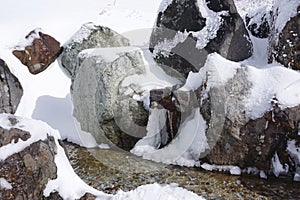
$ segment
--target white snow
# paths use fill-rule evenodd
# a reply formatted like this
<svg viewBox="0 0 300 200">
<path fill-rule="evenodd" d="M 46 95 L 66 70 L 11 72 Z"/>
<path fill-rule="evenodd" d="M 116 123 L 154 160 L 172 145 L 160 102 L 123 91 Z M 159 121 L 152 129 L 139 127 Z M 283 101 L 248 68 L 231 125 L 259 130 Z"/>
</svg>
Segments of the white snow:
<svg viewBox="0 0 300 200">
<path fill-rule="evenodd" d="M 131 151 L 131 152 L 141 156 L 146 159 L 152 160 L 158 162 L 162 162 L 168 164 L 174 164 L 184 166 L 198 166 L 199 162 L 200 154 L 209 148 L 207 143 L 207 139 L 205 133 L 206 123 L 200 113 L 199 108 L 196 108 L 191 111 L 191 115 L 181 124 L 178 131 L 178 135 L 174 138 L 170 144 L 161 149 L 156 149 L 160 146 L 157 146 L 157 137 L 149 137 L 148 134 L 159 134 L 157 128 L 161 128 L 157 124 L 165 122 L 161 120 L 157 120 L 148 124 L 147 126 L 147 130 L 157 130 L 152 133 L 148 131 L 147 136 L 140 140 L 136 145 Z"/>
<path fill-rule="evenodd" d="M 167 8 L 172 2 L 174 0 L 162 0 L 158 10 L 157 12 L 159 13 L 160 12 L 164 12 Z"/>
<path fill-rule="evenodd" d="M 28 38 L 25 38 L 21 41 L 20 41 L 18 45 L 17 45 L 14 47 L 18 50 L 24 50 L 25 48 L 26 47 L 30 45 L 32 45 L 33 40 L 39 38 L 40 38 L 39 33 L 39 32 L 43 32 L 44 31 L 40 28 L 35 28 L 37 29 L 34 29 L 30 35 L 27 36 L 29 37 L 25 36 Z"/>
<path fill-rule="evenodd" d="M 97 146 L 101 149 L 110 149 L 109 145 L 107 144 L 101 143 L 101 144 Z"/>
<path fill-rule="evenodd" d="M 278 156 L 277 151 L 272 159 L 271 167 L 273 174 L 277 177 L 282 174 L 286 174 L 288 171 L 288 165 L 284 166 L 281 163 Z"/>
<path fill-rule="evenodd" d="M 265 179 L 267 179 L 267 176 L 263 170 L 261 170 L 259 174 L 260 178 Z"/>
<path fill-rule="evenodd" d="M 290 19 L 291 18 L 297 15 L 297 9 L 300 4 L 299 0 L 277 0 L 276 2 L 275 0 L 274 11 L 275 12 L 279 13 L 275 20 L 275 27 L 279 34 L 282 31 L 286 24 Z"/>
<path fill-rule="evenodd" d="M 128 192 L 119 191 L 112 199 L 113 200 L 203 200 L 203 198 L 199 196 L 192 192 L 188 191 L 185 189 L 181 188 L 176 184 L 165 185 L 153 184 L 149 184 L 151 185 L 147 185 L 141 186 L 136 189 L 132 191 Z"/>
<path fill-rule="evenodd" d="M 297 163 L 296 164 L 297 170 L 294 176 L 294 181 L 300 181 L 300 146 L 298 145 L 297 147 L 296 142 L 295 140 L 290 140 L 292 141 L 288 141 L 288 144 L 287 149 L 291 157 L 293 157 L 296 161 Z"/>
<path fill-rule="evenodd" d="M 229 14 L 227 11 L 222 11 L 217 13 L 209 9 L 205 0 L 197 0 L 198 6 L 202 17 L 206 18 L 205 27 L 201 30 L 197 32 L 192 32 L 193 36 L 197 38 L 197 41 L 196 48 L 201 49 L 202 49 L 207 45 L 209 41 L 213 39 L 217 36 L 217 32 L 222 24 L 222 17 L 220 16 L 225 16 Z"/>
<path fill-rule="evenodd" d="M 105 48 L 96 48 L 88 49 L 81 51 L 78 55 L 79 58 L 84 59 L 84 58 L 96 56 L 102 58 L 99 58 L 99 62 L 102 61 L 100 62 L 104 61 L 108 63 L 112 62 L 118 58 L 120 54 L 127 52 L 135 51 L 139 51 L 139 48 L 130 46 L 129 47 L 125 46 L 127 47 L 117 47 L 109 48 L 111 47 Z"/>
<path fill-rule="evenodd" d="M 270 101 L 274 95 L 276 96 L 282 109 L 295 106 L 300 103 L 300 91 L 295 88 L 300 88 L 300 76 L 299 72 L 283 67 L 279 65 L 260 69 L 253 66 L 238 63 L 227 60 L 216 53 L 214 53 L 209 55 L 204 67 L 200 69 L 199 74 L 201 75 L 197 75 L 190 73 L 190 76 L 194 76 L 196 78 L 188 77 L 187 79 L 192 86 L 185 85 L 184 88 L 198 88 L 201 84 L 203 78 L 197 78 L 200 77 L 206 77 L 208 73 L 208 79 L 207 88 L 219 86 L 223 85 L 225 83 L 236 74 L 237 69 L 242 69 L 247 73 L 248 81 L 252 82 L 252 87 L 248 89 L 251 93 L 247 95 L 243 101 L 246 108 L 247 115 L 252 119 L 256 119 L 262 116 L 267 111 L 271 109 Z M 290 77 L 287 80 L 286 77 Z"/>
<path fill-rule="evenodd" d="M 267 10 L 271 10 L 275 0 L 234 0 L 234 2 L 236 6 L 238 12 L 243 18 L 248 13 L 250 13 L 255 10 L 265 7 Z"/>
<path fill-rule="evenodd" d="M 43 193 L 46 197 L 50 195 L 50 193 L 55 192 L 57 191 L 63 199 L 78 199 L 83 196 L 86 192 L 93 194 L 99 198 L 103 199 L 104 200 L 108 200 L 110 199 L 112 195 L 109 195 L 99 191 L 89 186 L 84 182 L 79 177 L 74 171 L 64 151 L 63 147 L 60 146 L 58 140 L 55 140 L 57 148 L 57 154 L 55 157 L 55 161 L 57 168 L 57 178 L 54 180 L 49 180 Z"/>
<path fill-rule="evenodd" d="M 9 190 L 13 188 L 11 184 L 5 179 L 4 178 L 0 178 L 0 189 L 8 189 Z"/>
<path fill-rule="evenodd" d="M 202 168 L 209 171 L 219 171 L 230 172 L 230 174 L 235 175 L 241 175 L 241 171 L 240 167 L 236 166 L 228 165 L 213 165 L 206 163 L 204 163 L 200 165 L 201 167 Z"/>
</svg>

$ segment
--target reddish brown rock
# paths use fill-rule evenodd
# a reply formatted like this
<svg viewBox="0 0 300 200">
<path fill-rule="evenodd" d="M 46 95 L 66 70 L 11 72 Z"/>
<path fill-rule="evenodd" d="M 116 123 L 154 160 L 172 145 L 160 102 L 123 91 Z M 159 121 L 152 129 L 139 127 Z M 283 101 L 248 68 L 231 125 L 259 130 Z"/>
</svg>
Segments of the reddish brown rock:
<svg viewBox="0 0 300 200">
<path fill-rule="evenodd" d="M 25 38 L 28 40 L 34 38 L 31 45 L 27 46 L 26 46 L 24 50 L 14 50 L 13 53 L 22 63 L 23 64 L 27 66 L 31 74 L 37 74 L 45 70 L 51 63 L 55 61 L 55 60 L 61 52 L 62 51 L 62 47 L 60 47 L 60 43 L 52 37 L 48 35 L 38 31 L 34 30 L 29 33 Z"/>
<path fill-rule="evenodd" d="M 8 157 L 4 160 L 0 160 L 0 177 L 6 180 L 13 188 L 0 188 L 0 199 L 6 200 L 25 199 L 39 200 L 43 198 L 43 192 L 49 179 L 56 179 L 56 165 L 54 161 L 54 157 L 56 153 L 56 145 L 53 137 L 48 136 L 47 140 L 35 142 L 23 150 Z M 0 147 L 10 143 L 15 143 L 20 140 L 27 141 L 30 137 L 30 133 L 14 128 L 7 130 L 0 127 Z M 12 117 L 11 124 L 16 123 Z"/>
<path fill-rule="evenodd" d="M 283 165 L 287 164 L 291 173 L 296 172 L 293 168 L 295 165 L 295 161 L 291 159 L 289 154 L 286 150 L 288 141 L 293 140 L 300 141 L 300 137 L 298 134 L 298 126 L 300 119 L 300 105 L 294 107 L 281 110 L 279 106 L 275 104 L 272 111 L 265 113 L 263 117 L 254 120 L 250 120 L 245 124 L 240 127 L 240 138 L 235 137 L 230 133 L 233 126 L 230 122 L 230 120 L 226 120 L 220 139 L 212 149 L 207 156 L 209 162 L 219 165 L 236 165 L 242 167 L 240 168 L 254 167 L 267 173 L 271 170 L 271 164 L 274 154 L 277 153 L 280 161 Z"/>
</svg>

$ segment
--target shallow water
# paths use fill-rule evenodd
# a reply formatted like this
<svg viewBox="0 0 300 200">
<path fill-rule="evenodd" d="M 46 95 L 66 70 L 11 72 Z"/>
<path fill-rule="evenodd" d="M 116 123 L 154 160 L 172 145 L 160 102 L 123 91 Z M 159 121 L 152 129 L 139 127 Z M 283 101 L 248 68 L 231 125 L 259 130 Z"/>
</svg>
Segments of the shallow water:
<svg viewBox="0 0 300 200">
<path fill-rule="evenodd" d="M 69 155 L 70 161 L 76 173 L 89 185 L 99 190 L 109 193 L 116 193 L 117 190 L 121 189 L 125 191 L 131 190 L 141 185 L 151 183 L 176 183 L 180 186 L 192 191 L 208 199 L 274 199 L 300 199 L 300 182 L 293 182 L 291 177 L 278 178 L 274 177 L 270 177 L 266 180 L 253 176 L 247 175 L 235 176 L 219 172 L 210 172 L 197 168 L 188 168 L 162 164 L 145 160 L 126 152 L 119 152 L 111 150 L 90 149 L 88 150 L 69 143 L 65 143 L 67 151 Z"/>
</svg>

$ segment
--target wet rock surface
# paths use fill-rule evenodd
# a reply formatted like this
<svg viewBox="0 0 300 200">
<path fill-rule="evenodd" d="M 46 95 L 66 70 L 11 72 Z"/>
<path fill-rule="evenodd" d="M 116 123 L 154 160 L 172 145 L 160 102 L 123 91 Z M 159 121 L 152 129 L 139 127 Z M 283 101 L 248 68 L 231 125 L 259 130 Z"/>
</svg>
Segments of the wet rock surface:
<svg viewBox="0 0 300 200">
<path fill-rule="evenodd" d="M 6 63 L 1 58 L 0 61 L 0 113 L 8 113 L 12 114 L 15 113 L 20 101 L 23 94 L 23 90 L 21 85 L 19 81 L 10 71 Z"/>
<path fill-rule="evenodd" d="M 22 63 L 23 64 L 28 67 L 29 71 L 33 74 L 37 74 L 45 70 L 51 63 L 55 61 L 55 60 L 61 52 L 63 50 L 60 46 L 60 44 L 56 39 L 49 35 L 43 33 L 38 30 L 33 30 L 25 37 L 25 39 L 32 43 L 24 47 L 26 49 L 22 50 L 14 50 L 13 53 Z"/>
<path fill-rule="evenodd" d="M 32 144 L 21 151 L 8 157 L 4 160 L 0 160 L 0 178 L 4 178 L 7 182 L 11 184 L 12 188 L 10 189 L 0 188 L 0 199 L 12 200 L 19 199 L 29 199 L 38 200 L 43 198 L 43 192 L 49 179 L 56 179 L 56 171 L 57 169 L 54 161 L 54 157 L 56 152 L 56 146 L 54 140 L 54 138 L 49 136 L 46 141 L 39 141 Z M 16 142 L 21 140 L 25 141 L 30 138 L 30 133 L 22 131 L 18 129 L 14 129 L 6 130 L 0 127 L 0 142 L 1 146 L 12 143 L 16 143 Z"/>
<path fill-rule="evenodd" d="M 114 194 L 117 190 L 121 189 L 127 191 L 134 189 L 143 184 L 156 183 L 178 183 L 180 186 L 192 191 L 209 200 L 224 199 L 260 199 L 264 200 L 273 199 L 300 199 L 300 193 L 299 189 L 300 183 L 292 182 L 290 178 L 276 178 L 271 176 L 266 180 L 256 177 L 247 175 L 235 176 L 220 172 L 210 172 L 202 170 L 198 168 L 189 168 L 167 165 L 144 160 L 126 152 L 119 152 L 111 150 L 106 150 L 92 149 L 88 150 L 77 146 L 70 143 L 66 143 L 66 148 L 70 157 L 70 161 L 76 173 L 87 183 L 97 189 L 105 192 Z"/>
</svg>

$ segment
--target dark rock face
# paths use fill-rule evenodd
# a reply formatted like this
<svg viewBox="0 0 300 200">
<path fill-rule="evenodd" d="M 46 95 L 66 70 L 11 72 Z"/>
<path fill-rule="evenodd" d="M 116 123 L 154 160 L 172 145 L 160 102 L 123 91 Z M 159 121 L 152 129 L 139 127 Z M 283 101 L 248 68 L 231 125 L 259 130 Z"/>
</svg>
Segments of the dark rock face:
<svg viewBox="0 0 300 200">
<path fill-rule="evenodd" d="M 297 170 L 293 166 L 297 166 L 297 160 L 290 159 L 290 155 L 286 151 L 288 141 L 294 139 L 300 142 L 300 138 L 298 134 L 298 127 L 295 127 L 295 124 L 298 124 L 300 120 L 300 106 L 295 107 L 282 110 L 278 108 L 274 108 L 273 111 L 268 112 L 262 117 L 255 120 L 251 120 L 240 128 L 241 134 L 239 139 L 234 137 L 227 132 L 231 132 L 232 126 L 229 120 L 226 120 L 224 130 L 221 134 L 221 138 L 210 152 L 207 157 L 210 162 L 221 165 L 236 165 L 242 168 L 251 167 L 256 167 L 260 170 L 262 170 L 267 174 L 270 170 L 272 159 L 275 153 L 277 153 L 280 161 L 283 164 L 289 164 L 291 174 Z"/>
<path fill-rule="evenodd" d="M 5 62 L 1 59 L 0 60 L 0 113 L 9 113 L 13 114 L 16 110 L 19 103 L 23 94 L 23 90 L 21 85 L 17 78 L 11 73 L 8 67 Z"/>
<path fill-rule="evenodd" d="M 78 58 L 77 57 L 80 52 L 86 49 L 96 48 L 115 47 L 129 46 L 129 42 L 128 39 L 107 27 L 99 26 L 95 25 L 92 23 L 85 23 L 80 29 L 64 46 L 64 51 L 62 52 L 61 61 L 63 67 L 72 75 L 74 76 Z"/>
<path fill-rule="evenodd" d="M 247 14 L 245 18 L 246 26 L 253 36 L 260 38 L 268 38 L 269 34 L 270 34 L 271 18 L 271 11 L 267 11 L 261 9 L 251 14 Z"/>
<path fill-rule="evenodd" d="M 54 157 L 56 153 L 56 147 L 55 143 L 54 138 L 49 136 L 46 141 L 39 141 L 34 143 L 18 153 L 14 154 L 10 156 L 4 160 L 0 161 L 0 177 L 5 179 L 12 185 L 12 189 L 6 189 L 0 188 L 0 199 L 14 200 L 17 199 L 29 199 L 38 200 L 43 198 L 43 192 L 49 179 L 56 179 L 56 171 L 57 169 L 54 161 Z M 30 138 L 30 133 L 22 131 L 18 129 L 13 128 L 9 130 L 6 130 L 0 127 L 0 147 L 12 142 L 12 141 L 16 142 L 21 140 L 25 141 Z"/>
<path fill-rule="evenodd" d="M 23 64 L 27 66 L 31 74 L 37 74 L 45 70 L 51 63 L 55 61 L 59 54 L 61 53 L 62 49 L 59 42 L 49 35 L 33 30 L 25 37 L 28 40 L 34 38 L 31 45 L 27 46 L 26 46 L 24 50 L 14 50 L 13 53 L 22 63 Z"/>
<path fill-rule="evenodd" d="M 204 65 L 207 55 L 213 52 L 218 52 L 224 57 L 234 61 L 240 61 L 252 56 L 252 44 L 249 39 L 248 34 L 242 19 L 239 15 L 232 0 L 221 1 L 217 0 L 207 1 L 208 11 L 206 12 L 213 12 L 217 16 L 207 16 L 206 19 L 200 11 L 199 6 L 203 6 L 206 9 L 204 5 L 198 5 L 197 0 L 185 0 L 181 1 L 177 0 L 173 0 L 171 4 L 163 11 L 159 13 L 157 20 L 156 27 L 153 31 L 150 40 L 150 50 L 154 52 L 154 56 L 157 62 L 170 67 L 178 71 L 186 76 L 191 71 L 196 72 Z M 210 23 L 211 19 L 214 19 L 218 16 L 222 22 L 217 30 L 211 30 L 214 23 Z M 210 37 L 200 32 L 208 28 L 208 35 L 215 31 L 216 31 L 216 35 Z M 180 34 L 187 38 L 183 40 L 182 38 L 178 40 Z M 221 11 L 227 12 L 229 14 L 216 14 Z M 196 37 L 193 32 L 199 32 L 200 34 Z M 201 40 L 207 40 L 209 41 L 203 43 Z M 162 44 L 166 41 L 170 44 Z M 166 47 L 172 45 L 172 48 Z"/>
<path fill-rule="evenodd" d="M 298 13 L 298 14 L 290 19 L 286 24 L 282 31 L 278 33 L 277 34 L 275 24 L 276 22 L 276 16 L 277 12 L 273 12 L 275 13 L 272 29 L 276 30 L 272 32 L 270 39 L 269 58 L 269 62 L 273 62 L 274 60 L 282 64 L 286 67 L 291 68 L 295 70 L 300 70 L 300 41 L 299 37 L 300 31 L 300 4 L 297 9 Z"/>
</svg>

